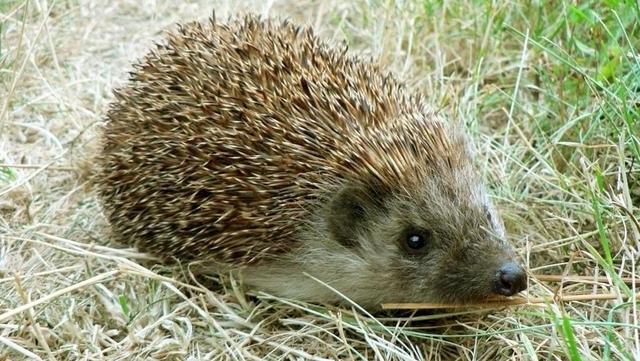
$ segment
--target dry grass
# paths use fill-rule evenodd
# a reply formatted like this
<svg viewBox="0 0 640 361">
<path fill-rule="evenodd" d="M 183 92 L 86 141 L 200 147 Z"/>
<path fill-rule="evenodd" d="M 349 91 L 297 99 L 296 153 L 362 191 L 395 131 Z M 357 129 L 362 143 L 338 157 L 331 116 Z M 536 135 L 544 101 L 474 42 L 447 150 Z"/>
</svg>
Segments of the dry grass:
<svg viewBox="0 0 640 361">
<path fill-rule="evenodd" d="M 638 303 L 622 301 L 637 296 L 639 285 L 623 279 L 637 278 L 640 261 L 640 73 L 638 7 L 634 1 L 582 1 L 578 7 L 569 2 L 369 1 L 307 0 L 174 2 L 166 0 L 0 0 L 0 360 L 57 359 L 363 359 L 392 360 L 433 359 L 493 360 L 497 359 L 562 360 L 640 359 Z M 621 296 L 614 300 L 550 302 L 544 307 L 521 307 L 488 311 L 453 311 L 365 314 L 361 311 L 305 304 L 263 295 L 246 295 L 233 280 L 195 280 L 184 270 L 157 265 L 134 250 L 118 248 L 106 238 L 106 225 L 87 180 L 96 143 L 95 123 L 99 121 L 114 87 L 123 81 L 130 66 L 171 23 L 207 16 L 215 8 L 219 17 L 242 9 L 285 15 L 316 26 L 324 38 L 349 42 L 352 49 L 376 57 L 468 125 L 480 151 L 482 165 L 515 244 L 533 272 L 591 276 L 595 280 L 558 284 L 532 280 L 528 293 L 531 298 L 573 293 L 613 293 Z"/>
</svg>

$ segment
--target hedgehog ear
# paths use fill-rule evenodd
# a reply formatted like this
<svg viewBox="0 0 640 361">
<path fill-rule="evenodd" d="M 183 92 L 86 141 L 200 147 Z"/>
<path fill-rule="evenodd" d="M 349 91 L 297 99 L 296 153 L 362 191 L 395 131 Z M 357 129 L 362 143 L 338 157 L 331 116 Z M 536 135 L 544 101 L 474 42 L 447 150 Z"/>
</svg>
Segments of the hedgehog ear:
<svg viewBox="0 0 640 361">
<path fill-rule="evenodd" d="M 339 243 L 347 247 L 353 247 L 357 245 L 356 237 L 358 233 L 369 220 L 370 216 L 376 207 L 380 205 L 375 193 L 367 187 L 359 186 L 345 186 L 336 193 L 330 201 L 326 216 L 327 225 L 330 233 Z"/>
</svg>

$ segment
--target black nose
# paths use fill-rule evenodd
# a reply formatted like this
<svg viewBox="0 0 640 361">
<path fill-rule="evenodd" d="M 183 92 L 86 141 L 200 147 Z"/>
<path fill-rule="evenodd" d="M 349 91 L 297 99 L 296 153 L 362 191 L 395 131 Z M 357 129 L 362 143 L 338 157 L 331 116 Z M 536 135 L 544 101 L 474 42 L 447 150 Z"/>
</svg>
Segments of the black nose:
<svg viewBox="0 0 640 361">
<path fill-rule="evenodd" d="M 506 296 L 511 296 L 527 288 L 527 276 L 523 268 L 514 262 L 508 262 L 502 266 L 496 274 L 495 285 L 495 291 L 499 294 Z"/>
</svg>

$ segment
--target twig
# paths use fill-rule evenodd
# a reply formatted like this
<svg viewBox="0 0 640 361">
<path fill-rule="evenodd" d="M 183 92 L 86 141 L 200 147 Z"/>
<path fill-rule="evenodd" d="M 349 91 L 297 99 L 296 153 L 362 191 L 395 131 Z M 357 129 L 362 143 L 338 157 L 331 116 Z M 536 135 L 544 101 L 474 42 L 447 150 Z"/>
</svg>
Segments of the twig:
<svg viewBox="0 0 640 361">
<path fill-rule="evenodd" d="M 631 300 L 631 298 L 619 295 L 615 293 L 607 293 L 605 294 L 583 294 L 559 296 L 554 299 L 553 297 L 526 298 L 506 299 L 503 301 L 493 301 L 481 303 L 465 304 L 452 304 L 430 303 L 388 303 L 382 304 L 382 309 L 441 309 L 464 308 L 496 308 L 508 306 L 523 305 L 543 305 L 548 303 L 561 302 L 586 301 L 599 300 L 614 300 L 620 298 L 627 301 Z M 640 294 L 634 298 L 640 299 Z"/>
<path fill-rule="evenodd" d="M 55 361 L 55 357 L 53 355 L 49 346 L 44 337 L 32 308 L 29 308 L 26 313 L 31 327 L 38 341 L 47 353 L 49 360 Z M 30 296 L 23 287 L 21 279 L 19 275 L 15 273 L 14 279 L 18 293 L 20 296 L 24 304 L 27 304 L 31 302 Z"/>
<path fill-rule="evenodd" d="M 0 196 L 3 196 L 27 183 L 28 182 L 37 175 L 43 171 L 48 167 L 49 167 L 54 163 L 68 151 L 63 150 L 58 157 L 43 165 L 23 179 L 19 181 L 15 184 L 1 191 L 0 192 Z M 1 114 L 0 117 L 1 119 Z"/>
<path fill-rule="evenodd" d="M 22 276 L 22 280 L 30 279 L 30 278 L 48 275 L 53 274 L 57 274 L 66 272 L 76 270 L 83 267 L 83 265 L 74 265 L 57 269 L 39 272 L 31 273 L 27 275 Z M 13 277 L 7 277 L 3 278 L 0 278 L 0 283 L 12 281 L 16 278 Z"/>
<path fill-rule="evenodd" d="M 532 275 L 532 277 L 540 281 L 555 282 L 595 282 L 604 283 L 609 282 L 610 279 L 605 276 L 574 276 L 552 275 L 544 275 L 540 274 L 538 275 Z M 630 284 L 634 282 L 634 278 L 630 277 L 621 277 L 620 279 L 625 283 Z M 636 283 L 640 284 L 640 278 L 636 278 L 635 281 Z"/>
<path fill-rule="evenodd" d="M 306 360 L 326 361 L 331 359 L 322 358 L 309 354 L 304 351 L 295 349 L 287 346 L 281 343 L 269 341 L 269 340 L 259 336 L 252 334 L 250 334 L 234 329 L 229 330 L 239 335 L 253 340 L 261 344 L 266 344 L 270 346 L 278 349 L 288 354 L 294 355 Z"/>
<path fill-rule="evenodd" d="M 2 336 L 0 336 L 0 344 L 3 344 L 17 352 L 33 360 L 35 360 L 44 361 L 39 356 L 28 350 L 17 344 L 10 339 Z"/>
<path fill-rule="evenodd" d="M 136 259 L 153 260 L 157 261 L 160 260 L 156 257 L 129 249 L 122 249 L 98 245 L 98 244 L 74 241 L 72 240 L 38 231 L 36 234 L 49 239 L 62 243 L 76 247 L 82 248 L 98 252 L 98 251 L 117 255 L 117 257 L 123 257 L 129 259 Z"/>
<path fill-rule="evenodd" d="M 4 163 L 0 163 L 0 167 L 6 167 L 20 169 L 38 169 L 42 168 L 44 170 L 57 171 L 61 171 L 66 172 L 76 170 L 72 167 L 54 166 L 43 164 L 16 164 Z"/>
<path fill-rule="evenodd" d="M 4 313 L 0 314 L 0 323 L 14 316 L 43 303 L 45 303 L 62 295 L 94 284 L 102 282 L 115 276 L 121 271 L 118 270 L 113 270 L 95 276 L 73 285 L 64 288 L 49 294 L 36 300 L 18 307 L 10 310 Z"/>
</svg>

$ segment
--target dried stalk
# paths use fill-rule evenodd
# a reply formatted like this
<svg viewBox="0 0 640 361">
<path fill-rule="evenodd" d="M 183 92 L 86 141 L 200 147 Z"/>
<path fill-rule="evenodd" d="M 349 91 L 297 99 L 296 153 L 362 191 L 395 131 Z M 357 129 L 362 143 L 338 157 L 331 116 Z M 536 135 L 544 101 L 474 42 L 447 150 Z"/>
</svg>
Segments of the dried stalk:
<svg viewBox="0 0 640 361">
<path fill-rule="evenodd" d="M 610 300 L 621 299 L 627 301 L 631 298 L 619 295 L 615 293 L 608 293 L 604 294 L 590 294 L 560 295 L 555 298 L 551 297 L 521 298 L 498 300 L 493 300 L 488 302 L 468 304 L 452 304 L 430 303 L 388 303 L 382 304 L 382 309 L 441 309 L 464 308 L 498 308 L 507 306 L 524 305 L 531 305 L 535 306 L 544 305 L 550 303 L 579 301 Z M 635 297 L 640 301 L 640 294 Z"/>
<path fill-rule="evenodd" d="M 610 278 L 603 276 L 574 276 L 552 275 L 547 275 L 540 274 L 536 275 L 532 275 L 532 277 L 540 281 L 555 282 L 579 282 L 577 283 L 586 282 L 609 283 Z M 620 280 L 627 284 L 631 284 L 634 282 L 640 285 L 640 278 L 626 277 L 621 277 Z"/>
</svg>

